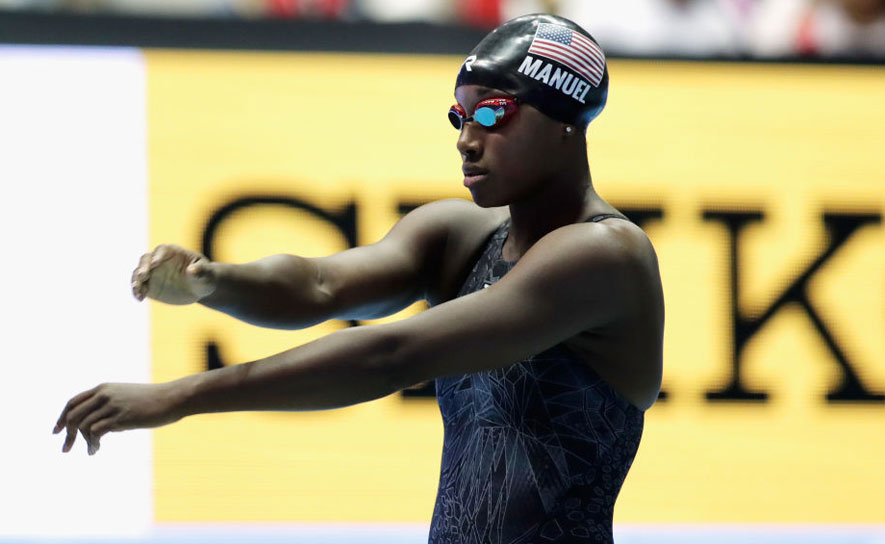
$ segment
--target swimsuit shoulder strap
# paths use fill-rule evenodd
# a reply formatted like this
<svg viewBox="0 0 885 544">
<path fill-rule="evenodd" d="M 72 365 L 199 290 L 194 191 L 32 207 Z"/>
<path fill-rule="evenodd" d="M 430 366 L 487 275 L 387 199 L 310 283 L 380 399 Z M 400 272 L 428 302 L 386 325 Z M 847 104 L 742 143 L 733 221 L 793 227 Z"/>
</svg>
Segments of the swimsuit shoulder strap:
<svg viewBox="0 0 885 544">
<path fill-rule="evenodd" d="M 611 218 L 616 218 L 628 221 L 630 220 L 626 217 L 619 214 L 608 213 L 606 214 L 601 214 L 591 217 L 586 221 L 591 222 L 599 222 Z"/>
</svg>

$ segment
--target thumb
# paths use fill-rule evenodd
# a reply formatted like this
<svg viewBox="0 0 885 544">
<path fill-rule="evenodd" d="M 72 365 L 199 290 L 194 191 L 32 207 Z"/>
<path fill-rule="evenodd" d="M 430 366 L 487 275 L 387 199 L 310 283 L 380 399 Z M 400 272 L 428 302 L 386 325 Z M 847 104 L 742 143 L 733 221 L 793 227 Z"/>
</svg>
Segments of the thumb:
<svg viewBox="0 0 885 544">
<path fill-rule="evenodd" d="M 204 258 L 196 261 L 187 266 L 185 270 L 186 276 L 189 280 L 190 287 L 193 293 L 200 298 L 204 297 L 212 293 L 215 289 L 215 276 L 212 262 Z"/>
<path fill-rule="evenodd" d="M 200 259 L 188 265 L 186 269 L 186 273 L 191 276 L 197 279 L 205 279 L 210 273 L 210 267 L 208 262 L 204 259 Z"/>
</svg>

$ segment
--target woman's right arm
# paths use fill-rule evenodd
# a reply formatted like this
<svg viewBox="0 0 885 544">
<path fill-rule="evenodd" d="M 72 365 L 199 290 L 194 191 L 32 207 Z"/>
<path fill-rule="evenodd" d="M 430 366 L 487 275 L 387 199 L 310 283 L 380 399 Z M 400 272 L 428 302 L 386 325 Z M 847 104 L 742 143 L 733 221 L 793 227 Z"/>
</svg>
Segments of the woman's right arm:
<svg viewBox="0 0 885 544">
<path fill-rule="evenodd" d="M 149 298 L 170 304 L 188 304 L 196 302 L 257 326 L 285 329 L 304 328 L 329 319 L 371 319 L 391 314 L 424 297 L 439 270 L 452 222 L 465 215 L 475 215 L 479 209 L 472 204 L 461 201 L 441 201 L 422 206 L 401 219 L 381 241 L 371 245 L 353 248 L 328 257 L 308 258 L 291 255 L 275 255 L 246 264 L 229 264 L 210 261 L 202 254 L 174 245 L 162 245 L 142 257 L 132 277 L 133 294 L 140 300 Z"/>
</svg>

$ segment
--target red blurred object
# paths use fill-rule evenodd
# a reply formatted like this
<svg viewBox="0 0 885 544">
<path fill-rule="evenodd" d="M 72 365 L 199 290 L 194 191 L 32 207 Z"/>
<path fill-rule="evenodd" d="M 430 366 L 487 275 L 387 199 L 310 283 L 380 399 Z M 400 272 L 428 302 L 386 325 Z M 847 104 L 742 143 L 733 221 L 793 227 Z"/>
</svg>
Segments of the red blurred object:
<svg viewBox="0 0 885 544">
<path fill-rule="evenodd" d="M 298 12 L 298 0 L 268 0 L 267 4 L 269 13 L 274 17 L 281 18 L 285 18 L 294 17 Z"/>
<path fill-rule="evenodd" d="M 318 16 L 324 18 L 339 18 L 344 15 L 348 7 L 348 0 L 267 0 L 267 8 L 272 17 L 281 18 L 305 17 Z"/>
<path fill-rule="evenodd" d="M 339 18 L 343 16 L 347 9 L 349 0 L 322 0 L 320 3 L 320 8 L 323 16 L 329 18 Z"/>
<path fill-rule="evenodd" d="M 501 22 L 501 0 L 458 0 L 457 7 L 459 18 L 461 22 L 472 26 L 484 28 L 493 28 L 498 26 Z"/>
<path fill-rule="evenodd" d="M 807 9 L 800 20 L 797 31 L 795 44 L 796 50 L 801 56 L 815 56 L 818 52 L 818 47 L 815 32 L 815 14 L 813 9 Z"/>
</svg>

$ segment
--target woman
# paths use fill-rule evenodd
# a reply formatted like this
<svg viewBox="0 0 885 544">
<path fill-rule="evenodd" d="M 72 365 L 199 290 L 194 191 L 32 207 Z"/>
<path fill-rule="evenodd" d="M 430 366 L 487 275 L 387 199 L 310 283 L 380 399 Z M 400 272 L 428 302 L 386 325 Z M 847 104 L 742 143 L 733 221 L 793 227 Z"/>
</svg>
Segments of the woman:
<svg viewBox="0 0 885 544">
<path fill-rule="evenodd" d="M 602 52 L 587 32 L 570 21 L 547 14 L 512 19 L 488 35 L 467 57 L 459 73 L 449 117 L 456 129 L 465 182 L 475 203 L 452 200 L 428 204 L 405 216 L 379 243 L 315 260 L 285 254 L 241 265 L 210 262 L 203 255 L 167 244 L 143 256 L 133 275 L 133 294 L 172 304 L 199 303 L 260 326 L 301 328 L 333 318 L 374 318 L 390 314 L 422 298 L 431 304 L 430 310 L 399 322 L 343 330 L 271 357 L 158 384 L 104 384 L 71 398 L 58 420 L 54 432 L 68 431 L 63 449 L 69 451 L 79 431 L 93 454 L 106 432 L 165 425 L 192 414 L 241 410 L 319 410 L 372 400 L 433 378 L 446 429 L 440 483 L 430 534 L 431 543 L 485 543 L 611 541 L 613 504 L 639 444 L 645 410 L 653 404 L 660 388 L 663 321 L 663 298 L 655 253 L 644 233 L 607 203 L 593 190 L 586 152 L 585 129 L 604 108 L 609 77 Z"/>
</svg>

